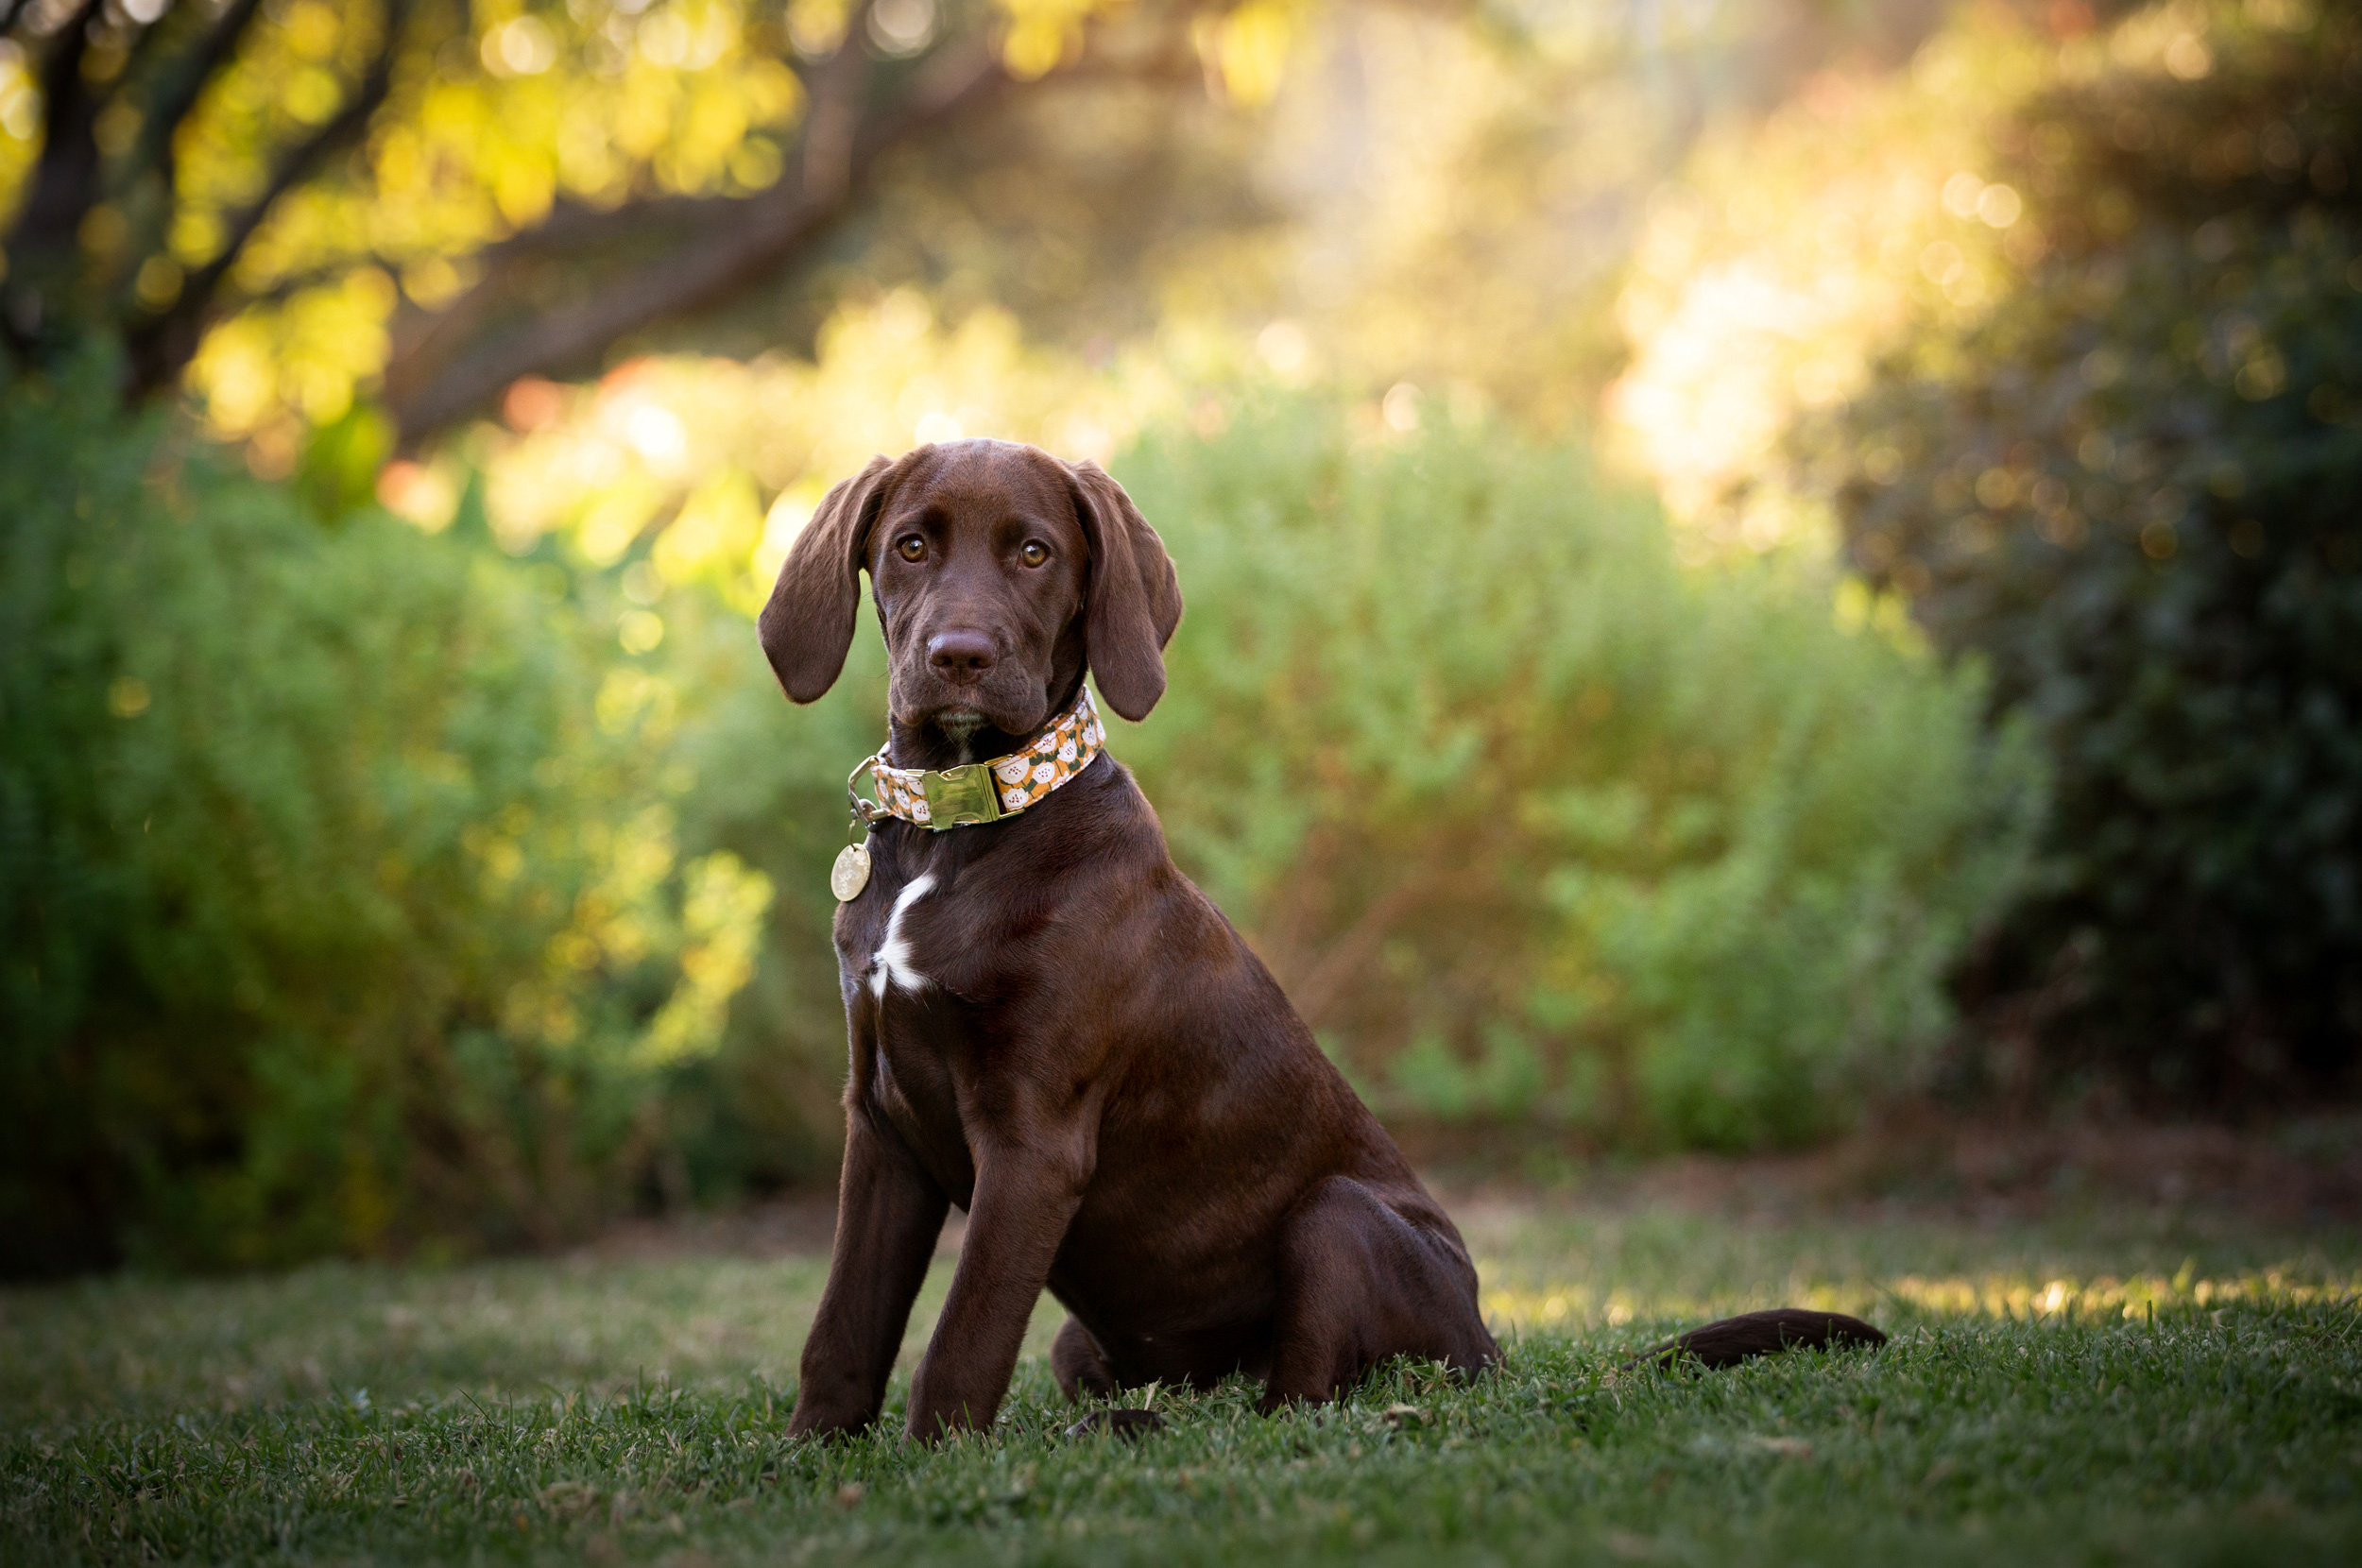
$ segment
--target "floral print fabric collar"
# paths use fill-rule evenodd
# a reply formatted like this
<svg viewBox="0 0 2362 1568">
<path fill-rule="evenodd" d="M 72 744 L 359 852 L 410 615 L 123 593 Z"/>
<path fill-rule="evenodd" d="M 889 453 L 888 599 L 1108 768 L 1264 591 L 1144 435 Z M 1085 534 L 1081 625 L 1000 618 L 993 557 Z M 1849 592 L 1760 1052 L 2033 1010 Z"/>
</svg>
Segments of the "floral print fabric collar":
<svg viewBox="0 0 2362 1568">
<path fill-rule="evenodd" d="M 1035 806 L 1090 764 L 1104 747 L 1104 730 L 1087 683 L 1070 708 L 1021 750 L 997 758 L 939 771 L 894 768 L 879 753 L 853 771 L 856 781 L 865 770 L 872 775 L 877 803 L 855 799 L 855 813 L 867 821 L 885 814 L 934 829 L 984 824 Z"/>
</svg>

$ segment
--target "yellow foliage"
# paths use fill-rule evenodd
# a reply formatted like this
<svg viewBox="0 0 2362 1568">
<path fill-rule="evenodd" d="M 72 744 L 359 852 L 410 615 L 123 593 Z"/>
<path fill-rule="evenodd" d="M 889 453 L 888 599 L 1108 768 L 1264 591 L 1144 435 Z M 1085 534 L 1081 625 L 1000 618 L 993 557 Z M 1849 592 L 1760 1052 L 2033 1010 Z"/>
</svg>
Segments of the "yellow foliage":
<svg viewBox="0 0 2362 1568">
<path fill-rule="evenodd" d="M 693 492 L 658 540 L 651 557 L 668 582 L 683 583 L 701 577 L 727 577 L 743 571 L 761 536 L 764 517 L 751 475 L 726 464 Z"/>
<path fill-rule="evenodd" d="M 1193 29 L 1193 38 L 1211 82 L 1218 82 L 1231 102 L 1252 108 L 1269 104 L 1276 95 L 1284 78 L 1288 56 L 1298 39 L 1297 9 L 1284 0 L 1248 0 L 1219 19 L 1202 18 Z"/>
<path fill-rule="evenodd" d="M 1000 8 L 1009 18 L 1001 51 L 1003 64 L 1018 80 L 1034 80 L 1045 75 L 1080 50 L 1085 25 L 1094 14 L 1114 9 L 1109 0 L 1000 0 Z"/>
<path fill-rule="evenodd" d="M 652 745 L 663 740 L 677 710 L 677 694 L 668 681 L 636 666 L 617 666 L 605 675 L 594 707 L 601 727 L 610 734 L 623 734 L 637 729 Z"/>
<path fill-rule="evenodd" d="M 821 58 L 832 53 L 842 43 L 847 19 L 848 0 L 792 0 L 788 12 L 788 25 L 791 41 L 798 51 L 809 58 Z"/>
<path fill-rule="evenodd" d="M 1617 310 L 1633 357 L 1605 401 L 1619 453 L 1655 480 L 1685 534 L 1685 559 L 1771 548 L 1789 540 L 1825 544 L 1827 520 L 1776 486 L 1758 484 L 1771 450 L 1799 413 L 1839 402 L 1862 385 L 1870 364 L 1925 307 L 1973 316 L 1997 298 L 2002 275 L 2041 253 L 2017 192 L 1985 180 L 1987 128 L 2046 78 L 2059 47 L 2001 10 L 1975 11 L 1927 43 L 1906 73 L 1834 72 L 1822 76 L 1762 128 L 1738 130 L 1703 147 L 1688 182 L 1658 193 Z"/>
<path fill-rule="evenodd" d="M 530 7 L 504 0 L 472 6 L 468 38 L 405 61 L 351 179 L 334 173 L 280 202 L 239 263 L 235 283 L 262 300 L 215 329 L 188 375 L 216 433 L 239 435 L 344 408 L 383 365 L 385 315 L 340 292 L 287 285 L 344 266 L 393 265 L 421 305 L 441 306 L 470 283 L 471 252 L 544 216 L 561 196 L 597 206 L 657 191 L 702 194 L 760 188 L 779 177 L 779 139 L 790 136 L 805 107 L 796 76 L 763 44 L 749 40 L 750 20 L 736 0 L 659 0 L 647 8 Z M 216 75 L 174 142 L 177 204 L 166 235 L 172 260 L 185 272 L 212 260 L 287 148 L 342 110 L 379 42 L 379 9 L 298 0 L 265 10 L 231 64 Z M 22 47 L 0 42 L 0 209 L 13 203 L 31 166 L 40 135 L 41 94 Z M 105 129 L 118 141 L 139 128 L 118 115 Z M 167 281 L 160 272 L 141 283 L 159 298 Z"/>
<path fill-rule="evenodd" d="M 1993 307 L 2045 255 L 2050 242 L 2027 213 L 2026 194 L 1994 178 L 1991 135 L 2036 94 L 2110 68 L 2201 80 L 2235 33 L 2305 26 L 2310 9 L 2300 0 L 2254 0 L 2239 6 L 2174 0 L 2132 10 L 2112 26 L 2059 39 L 2012 8 L 1972 8 L 1927 42 L 1902 72 L 1834 71 L 1819 76 L 1763 127 L 1737 128 L 1704 147 L 1687 182 L 1657 195 L 1617 308 L 1632 361 L 1605 401 L 1620 453 L 1657 483 L 1681 526 L 1688 560 L 1787 542 L 1826 543 L 1828 520 L 1785 485 L 1774 448 L 1800 415 L 1840 403 L 1862 388 L 1874 360 L 1901 349 L 1925 358 L 1953 334 L 1930 333 L 1921 348 L 1908 334 L 1928 321 L 1966 328 Z M 1882 454 L 1862 454 L 1873 472 Z"/>
<path fill-rule="evenodd" d="M 626 474 L 594 495 L 581 516 L 575 536 L 584 557 L 595 566 L 608 566 L 621 559 L 668 498 L 665 487 L 653 475 L 640 472 Z M 498 505 L 502 491 L 494 490 L 495 515 L 507 515 Z"/>
<path fill-rule="evenodd" d="M 621 366 L 542 428 L 489 436 L 476 455 L 486 465 L 492 526 L 505 544 L 522 552 L 544 534 L 560 532 L 590 563 L 613 564 L 651 527 L 660 527 L 652 559 L 668 582 L 711 582 L 730 600 L 751 609 L 820 494 L 880 452 L 899 452 L 920 441 L 980 434 L 1036 441 L 1069 457 L 1104 459 L 1151 413 L 1172 406 L 1179 393 L 1153 356 L 1098 371 L 1026 348 L 1012 317 L 985 310 L 946 328 L 919 294 L 899 291 L 836 314 L 820 332 L 816 362 L 779 354 L 745 363 L 691 357 L 642 360 Z M 454 492 L 455 471 L 439 487 Z"/>
<path fill-rule="evenodd" d="M 625 969 L 660 950 L 676 954 L 681 978 L 634 1048 L 642 1066 L 660 1066 L 710 1051 L 717 1044 L 729 999 L 748 980 L 773 890 L 768 879 L 726 852 L 706 856 L 681 868 L 679 908 L 676 914 L 666 895 L 678 858 L 672 808 L 658 803 L 608 831 L 590 835 L 595 878 L 576 897 L 567 923 L 546 946 L 540 976 L 512 988 L 502 1009 L 504 1029 L 559 1048 L 585 1038 L 575 1004 L 585 975 L 602 966 Z M 465 844 L 495 888 L 515 879 L 531 850 L 524 839 L 549 826 L 527 817 L 470 828 Z M 616 690 L 630 688 L 621 705 L 644 717 L 659 681 L 618 670 L 599 701 L 604 715 Z"/>
<path fill-rule="evenodd" d="M 39 89 L 24 49 L 13 39 L 0 39 L 0 206 L 12 206 L 36 156 L 40 127 L 41 100 Z"/>
<path fill-rule="evenodd" d="M 299 291 L 277 312 L 241 315 L 209 335 L 189 371 L 190 385 L 203 397 L 209 424 L 218 435 L 248 435 L 291 408 L 315 424 L 336 418 L 351 407 L 356 383 L 375 373 L 386 351 L 385 325 L 396 300 L 393 283 L 381 270 L 366 266 L 334 282 Z"/>
<path fill-rule="evenodd" d="M 682 922 L 687 940 L 679 951 L 680 980 L 643 1035 L 640 1053 L 652 1065 L 665 1065 L 710 1053 L 720 1046 L 729 1000 L 752 977 L 757 947 L 775 890 L 769 879 L 727 852 L 713 853 L 686 867 Z"/>
</svg>

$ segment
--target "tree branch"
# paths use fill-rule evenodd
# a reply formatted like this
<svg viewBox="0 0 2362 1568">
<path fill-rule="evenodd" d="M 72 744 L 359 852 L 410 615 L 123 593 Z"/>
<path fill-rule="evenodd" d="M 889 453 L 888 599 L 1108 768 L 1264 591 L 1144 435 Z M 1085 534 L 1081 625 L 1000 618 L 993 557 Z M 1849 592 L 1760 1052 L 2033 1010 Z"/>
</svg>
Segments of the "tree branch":
<svg viewBox="0 0 2362 1568">
<path fill-rule="evenodd" d="M 849 184 L 856 139 L 859 132 L 860 102 L 870 77 L 868 58 L 848 37 L 813 76 L 800 152 L 800 176 L 807 199 L 824 200 L 842 195 Z M 863 19 L 857 15 L 848 19 L 848 30 Z"/>
<path fill-rule="evenodd" d="M 520 376 L 573 365 L 634 331 L 717 301 L 803 249 L 850 208 L 880 156 L 986 102 L 1010 80 L 984 42 L 975 41 L 930 61 L 897 105 L 847 138 L 841 156 L 813 130 L 826 123 L 827 84 L 816 94 L 801 166 L 794 177 L 753 197 L 710 198 L 694 209 L 712 217 L 667 256 L 607 285 L 585 306 L 543 313 L 508 331 L 481 339 L 455 360 L 440 363 L 434 349 L 452 337 L 431 321 L 388 363 L 384 397 L 406 445 L 464 417 Z M 480 312 L 498 290 L 489 277 L 471 293 Z"/>
<path fill-rule="evenodd" d="M 163 313 L 135 325 L 128 334 L 132 371 L 128 395 L 137 399 L 172 383 L 193 356 L 224 281 L 278 202 L 298 185 L 310 178 L 328 158 L 359 137 L 389 92 L 402 29 L 412 0 L 390 0 L 385 10 L 384 34 L 365 77 L 340 111 L 283 159 L 259 197 L 230 221 L 227 242 L 213 259 L 187 276 L 180 294 Z"/>
<path fill-rule="evenodd" d="M 135 167 L 155 167 L 164 176 L 168 189 L 172 173 L 171 146 L 176 132 L 200 99 L 207 85 L 231 61 L 248 26 L 262 9 L 262 0 L 233 0 L 200 40 L 171 66 L 162 87 L 144 116 Z"/>
<path fill-rule="evenodd" d="M 489 266 L 612 243 L 656 228 L 696 224 L 743 198 L 671 195 L 639 199 L 608 209 L 589 208 L 568 202 L 556 203 L 540 221 L 477 252 L 477 259 Z"/>
<path fill-rule="evenodd" d="M 70 244 L 95 196 L 99 155 L 94 131 L 100 103 L 83 81 L 82 65 L 88 52 L 90 26 L 105 0 L 86 0 L 60 28 L 42 70 L 44 142 L 26 202 L 9 236 L 7 248 L 12 255 Z"/>
<path fill-rule="evenodd" d="M 561 198 L 538 223 L 477 250 L 471 259 L 486 273 L 488 289 L 497 289 L 497 275 L 516 264 L 622 243 L 655 232 L 703 231 L 727 225 L 756 197 L 667 195 L 631 200 L 610 208 L 587 207 Z M 1194 83 L 1203 70 L 1193 51 L 1166 49 L 1136 62 L 1117 63 L 1089 60 L 1059 71 L 1061 83 L 1114 80 L 1169 85 Z M 816 98 L 827 89 L 824 82 L 807 81 L 807 94 Z M 454 304 L 435 314 L 437 321 L 463 309 Z M 807 153 L 797 163 L 806 169 L 816 161 Z M 830 64 L 854 51 L 847 48 L 830 58 Z"/>
<path fill-rule="evenodd" d="M 83 81 L 81 67 L 89 47 L 90 26 L 104 0 L 84 0 L 62 26 L 43 67 L 44 138 L 26 198 L 6 236 L 5 250 L 10 264 L 9 277 L 0 282 L 0 338 L 20 357 L 36 354 L 58 297 L 73 297 L 80 225 L 96 199 L 99 157 L 94 129 L 100 103 Z"/>
</svg>

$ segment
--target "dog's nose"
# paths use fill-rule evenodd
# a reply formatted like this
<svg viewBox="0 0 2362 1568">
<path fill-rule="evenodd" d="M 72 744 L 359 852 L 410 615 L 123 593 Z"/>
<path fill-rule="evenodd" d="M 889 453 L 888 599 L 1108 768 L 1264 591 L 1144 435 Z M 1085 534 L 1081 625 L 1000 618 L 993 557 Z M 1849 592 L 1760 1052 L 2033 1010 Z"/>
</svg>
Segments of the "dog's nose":
<svg viewBox="0 0 2362 1568">
<path fill-rule="evenodd" d="M 984 633 L 969 630 L 952 630 L 935 634 L 928 642 L 929 659 L 934 669 L 954 684 L 969 684 L 981 679 L 997 662 L 991 640 Z"/>
</svg>

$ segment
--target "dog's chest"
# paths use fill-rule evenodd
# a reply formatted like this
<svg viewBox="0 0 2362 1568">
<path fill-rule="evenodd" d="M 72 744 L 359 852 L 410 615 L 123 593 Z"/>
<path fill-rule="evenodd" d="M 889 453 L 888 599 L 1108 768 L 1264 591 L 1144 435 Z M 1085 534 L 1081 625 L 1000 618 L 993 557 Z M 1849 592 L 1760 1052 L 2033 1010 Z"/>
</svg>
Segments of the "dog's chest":
<svg viewBox="0 0 2362 1568">
<path fill-rule="evenodd" d="M 919 905 L 937 891 L 937 878 L 933 873 L 923 873 L 906 881 L 898 891 L 881 925 L 876 927 L 865 967 L 859 979 L 876 1002 L 882 1003 L 890 991 L 913 997 L 933 987 L 935 982 L 921 965 L 914 927 L 927 922 L 914 917 Z"/>
<path fill-rule="evenodd" d="M 852 1028 L 853 1069 L 862 1092 L 956 1200 L 964 1200 L 974 1177 L 952 1069 L 974 1021 L 968 1005 L 943 985 L 943 973 L 956 955 L 946 945 L 946 895 L 935 874 L 923 873 L 846 907 L 836 933 Z"/>
</svg>

